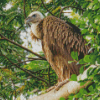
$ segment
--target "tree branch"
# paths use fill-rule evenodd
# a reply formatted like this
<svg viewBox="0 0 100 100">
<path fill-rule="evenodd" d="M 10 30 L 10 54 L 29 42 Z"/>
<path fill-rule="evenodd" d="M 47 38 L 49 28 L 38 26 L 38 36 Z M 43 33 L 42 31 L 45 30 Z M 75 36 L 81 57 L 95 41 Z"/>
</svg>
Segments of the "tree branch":
<svg viewBox="0 0 100 100">
<path fill-rule="evenodd" d="M 62 8 L 59 14 L 59 18 L 61 18 L 61 14 L 64 9 L 72 7 L 70 8 L 74 8 L 84 11 L 86 10 L 78 7 L 71 6 L 67 6 L 67 7 Z"/>
<path fill-rule="evenodd" d="M 61 97 L 65 98 L 66 100 L 70 94 L 75 94 L 77 90 L 77 93 L 81 88 L 85 88 L 86 87 L 90 84 L 92 83 L 92 77 L 91 80 L 87 81 L 83 86 L 80 86 L 80 84 L 81 83 L 77 82 L 81 80 L 83 80 L 87 78 L 87 70 L 90 68 L 94 68 L 98 66 L 94 65 L 91 65 L 90 67 L 83 72 L 83 74 L 77 76 L 77 79 L 78 81 L 69 81 L 69 82 L 62 86 L 59 90 L 54 92 L 54 90 L 51 91 L 47 93 L 41 95 L 33 98 L 28 100 L 60 100 Z"/>
<path fill-rule="evenodd" d="M 13 30 L 4 29 L 0 27 L 0 30 L 12 32 L 16 32 Z"/>
<path fill-rule="evenodd" d="M 6 40 L 4 38 L 0 38 L 0 40 Z"/>
<path fill-rule="evenodd" d="M 48 73 L 49 81 L 50 86 L 51 86 L 50 81 L 51 83 L 50 76 L 50 68 L 51 66 L 49 64 L 49 69 Z"/>
<path fill-rule="evenodd" d="M 46 58 L 41 56 L 38 54 L 32 51 L 25 47 L 20 45 L 15 42 L 14 42 L 11 40 L 10 40 L 1 34 L 0 35 L 0 36 L 11 43 L 13 43 L 13 44 L 18 46 L 31 53 L 43 59 L 44 60 L 46 60 Z"/>
<path fill-rule="evenodd" d="M 17 64 L 16 65 L 27 62 L 37 60 L 44 60 L 40 58 L 32 58 L 29 60 L 16 63 L 14 63 L 14 65 Z"/>
<path fill-rule="evenodd" d="M 3 55 L 1 56 L 3 56 L 13 65 L 22 70 L 31 76 L 40 80 L 44 82 L 49 86 L 49 83 L 45 80 L 39 77 L 32 74 L 29 70 L 22 68 L 18 65 L 12 62 L 7 56 Z"/>
<path fill-rule="evenodd" d="M 43 1 L 44 0 L 41 0 L 42 3 L 44 7 L 51 15 L 56 16 L 53 14 L 52 13 L 45 5 Z"/>
<path fill-rule="evenodd" d="M 28 56 L 28 59 L 35 60 L 45 60 L 47 59 L 37 58 L 29 58 Z"/>
<path fill-rule="evenodd" d="M 26 18 L 25 7 L 25 0 L 23 0 L 23 4 L 24 4 L 23 8 L 24 12 L 24 18 Z"/>
</svg>

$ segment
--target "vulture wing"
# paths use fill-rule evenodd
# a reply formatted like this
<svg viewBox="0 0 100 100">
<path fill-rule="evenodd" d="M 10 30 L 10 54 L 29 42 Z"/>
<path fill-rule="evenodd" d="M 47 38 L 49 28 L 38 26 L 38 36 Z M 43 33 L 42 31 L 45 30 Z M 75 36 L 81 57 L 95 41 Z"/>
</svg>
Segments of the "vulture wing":
<svg viewBox="0 0 100 100">
<path fill-rule="evenodd" d="M 66 23 L 62 20 L 53 16 L 49 16 L 45 18 L 43 22 L 43 35 L 44 33 L 43 40 L 43 49 L 46 57 L 48 54 L 46 52 L 47 50 L 53 55 L 48 57 L 52 57 L 48 60 L 53 59 L 50 61 L 54 61 L 55 59 L 54 60 L 55 55 L 56 57 L 60 55 L 63 59 L 64 60 L 65 60 L 67 64 L 67 68 L 68 68 L 71 70 L 71 74 L 79 74 L 79 70 L 80 66 L 78 64 L 78 67 L 75 63 L 69 64 L 68 65 L 68 61 L 69 61 L 73 60 L 71 56 L 71 51 L 77 51 L 79 56 L 79 59 L 84 57 L 85 54 L 87 54 L 90 47 L 85 45 L 86 41 L 84 40 L 82 35 L 80 34 L 79 30 L 77 31 L 78 28 L 71 24 L 67 23 Z M 46 51 L 47 46 L 48 48 Z M 56 68 L 52 68 L 55 69 L 56 71 Z M 48 58 L 47 56 L 46 58 Z M 64 69 L 64 66 L 63 67 Z"/>
</svg>

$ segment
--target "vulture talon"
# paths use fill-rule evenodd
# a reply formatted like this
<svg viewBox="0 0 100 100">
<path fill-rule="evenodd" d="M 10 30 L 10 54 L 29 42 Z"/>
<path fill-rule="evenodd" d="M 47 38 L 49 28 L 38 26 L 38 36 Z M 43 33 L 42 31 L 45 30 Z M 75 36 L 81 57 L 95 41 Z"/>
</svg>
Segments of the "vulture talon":
<svg viewBox="0 0 100 100">
<path fill-rule="evenodd" d="M 58 84 L 55 88 L 54 92 L 59 90 L 63 85 L 69 82 L 68 78 L 67 80 L 65 80 L 62 82 L 58 83 Z"/>
<path fill-rule="evenodd" d="M 56 86 L 51 86 L 50 88 L 46 89 L 46 92 L 48 92 L 54 89 Z"/>
<path fill-rule="evenodd" d="M 59 83 L 53 86 L 52 86 L 45 91 L 48 92 L 54 89 L 54 92 L 58 91 L 63 85 L 69 82 L 69 80 L 67 79 L 62 82 L 59 82 Z"/>
</svg>

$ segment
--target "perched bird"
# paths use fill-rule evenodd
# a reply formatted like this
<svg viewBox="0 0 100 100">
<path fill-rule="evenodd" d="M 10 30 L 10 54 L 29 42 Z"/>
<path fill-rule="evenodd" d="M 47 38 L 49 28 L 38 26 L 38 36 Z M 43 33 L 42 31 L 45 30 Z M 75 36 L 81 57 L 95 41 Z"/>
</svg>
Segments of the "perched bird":
<svg viewBox="0 0 100 100">
<path fill-rule="evenodd" d="M 85 54 L 86 55 L 87 54 L 90 47 L 86 45 L 85 46 L 86 42 L 85 40 L 81 34 L 80 29 L 78 28 L 74 25 L 70 23 L 64 21 L 56 17 L 52 16 L 48 16 L 44 18 L 44 16 L 39 11 L 35 11 L 31 13 L 25 21 L 27 22 L 25 23 L 31 23 L 31 37 L 34 39 L 40 39 L 42 43 L 42 48 L 44 53 L 47 60 L 50 64 L 52 68 L 56 73 L 58 77 L 58 85 L 66 82 L 68 81 L 65 81 L 69 79 L 71 74 L 75 74 L 78 75 L 79 73 L 80 65 L 76 65 L 76 63 L 74 62 L 70 64 L 68 64 L 68 61 L 72 61 L 73 60 L 71 56 L 71 52 L 73 51 L 77 51 L 79 59 L 83 58 Z"/>
</svg>

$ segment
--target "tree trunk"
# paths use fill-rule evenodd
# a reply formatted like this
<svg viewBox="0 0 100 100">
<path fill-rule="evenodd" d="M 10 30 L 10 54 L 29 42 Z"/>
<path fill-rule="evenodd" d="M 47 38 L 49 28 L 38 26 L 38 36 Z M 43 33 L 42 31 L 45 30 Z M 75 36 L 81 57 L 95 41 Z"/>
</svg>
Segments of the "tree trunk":
<svg viewBox="0 0 100 100">
<path fill-rule="evenodd" d="M 91 66 L 83 72 L 83 74 L 78 75 L 77 78 L 78 81 L 70 81 L 61 87 L 58 91 L 54 92 L 54 90 L 53 90 L 49 92 L 36 97 L 34 97 L 31 99 L 28 100 L 58 100 L 62 97 L 66 99 L 67 99 L 70 94 L 78 92 L 81 88 L 84 88 L 92 82 L 93 81 L 88 81 L 82 86 L 79 85 L 81 84 L 77 82 L 80 80 L 85 80 L 83 79 L 87 78 L 87 70 L 91 67 L 94 68 L 98 66 L 92 65 Z"/>
</svg>

